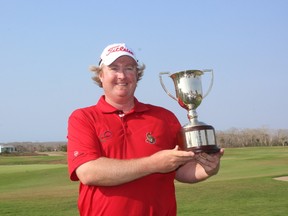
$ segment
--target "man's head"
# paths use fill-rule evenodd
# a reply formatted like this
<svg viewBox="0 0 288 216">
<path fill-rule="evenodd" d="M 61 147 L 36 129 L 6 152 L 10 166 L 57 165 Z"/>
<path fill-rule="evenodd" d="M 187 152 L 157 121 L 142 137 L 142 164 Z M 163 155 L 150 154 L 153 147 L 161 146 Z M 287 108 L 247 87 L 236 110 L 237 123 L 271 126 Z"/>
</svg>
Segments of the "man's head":
<svg viewBox="0 0 288 216">
<path fill-rule="evenodd" d="M 100 78 L 101 74 L 103 71 L 103 67 L 112 65 L 115 61 L 121 57 L 125 56 L 131 58 L 134 62 L 136 66 L 136 72 L 137 82 L 141 79 L 144 73 L 145 66 L 144 64 L 140 65 L 135 55 L 134 51 L 130 48 L 127 47 L 125 43 L 115 43 L 117 44 L 112 44 L 105 47 L 101 54 L 100 59 L 98 66 L 90 66 L 90 70 L 95 74 L 95 76 L 91 78 L 101 87 L 103 87 L 102 82 Z"/>
</svg>

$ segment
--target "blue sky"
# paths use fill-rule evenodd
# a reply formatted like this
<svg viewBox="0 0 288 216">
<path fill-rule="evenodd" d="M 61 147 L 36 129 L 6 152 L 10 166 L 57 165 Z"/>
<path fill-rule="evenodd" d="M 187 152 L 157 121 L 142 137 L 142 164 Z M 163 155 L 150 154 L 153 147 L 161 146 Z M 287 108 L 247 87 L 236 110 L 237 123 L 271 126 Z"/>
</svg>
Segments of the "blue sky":
<svg viewBox="0 0 288 216">
<path fill-rule="evenodd" d="M 135 50 L 138 59 L 146 65 L 145 75 L 138 85 L 136 96 L 140 101 L 165 107 L 174 112 L 182 124 L 187 124 L 186 111 L 175 101 L 166 95 L 159 82 L 158 73 L 164 71 L 175 72 L 188 69 L 200 69 L 213 68 L 215 77 L 211 93 L 206 97 L 198 108 L 199 119 L 214 126 L 216 130 L 227 130 L 233 128 L 257 128 L 288 129 L 287 117 L 288 103 L 287 97 L 288 65 L 287 57 L 288 47 L 288 1 L 282 0 L 173 0 L 158 1 L 114 0 L 109 1 L 43 0 L 0 0 L 0 142 L 25 141 L 66 141 L 67 120 L 72 111 L 78 108 L 95 104 L 102 93 L 102 89 L 95 85 L 91 79 L 91 74 L 88 69 L 89 65 L 97 64 L 102 50 L 106 45 L 117 42 L 124 42 Z M 173 81 L 168 76 L 165 80 L 166 86 L 174 93 Z M 203 89 L 209 83 L 208 75 L 203 81 Z"/>
</svg>

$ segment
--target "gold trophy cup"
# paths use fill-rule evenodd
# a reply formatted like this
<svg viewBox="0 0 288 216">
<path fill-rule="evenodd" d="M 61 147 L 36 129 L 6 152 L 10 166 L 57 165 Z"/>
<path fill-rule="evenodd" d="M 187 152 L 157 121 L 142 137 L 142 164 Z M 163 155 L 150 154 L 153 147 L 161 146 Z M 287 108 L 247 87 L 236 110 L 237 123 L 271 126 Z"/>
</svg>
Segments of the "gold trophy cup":
<svg viewBox="0 0 288 216">
<path fill-rule="evenodd" d="M 205 152 L 209 154 L 219 152 L 220 148 L 218 148 L 216 142 L 215 129 L 211 126 L 199 121 L 196 109 L 201 103 L 204 98 L 208 95 L 211 90 L 213 83 L 214 78 L 214 74 L 212 69 L 205 70 L 187 70 L 174 73 L 167 72 L 163 72 L 159 73 L 160 82 L 166 94 L 178 102 L 181 107 L 185 108 L 188 112 L 189 123 L 183 126 L 179 132 L 177 136 L 178 140 L 177 140 L 179 147 L 183 150 L 192 151 L 196 153 Z M 166 75 L 173 79 L 176 93 L 176 97 L 171 94 L 170 93 L 165 86 L 162 79 L 162 75 Z M 211 73 L 211 80 L 210 85 L 206 93 L 203 96 L 201 77 L 205 73 Z"/>
</svg>

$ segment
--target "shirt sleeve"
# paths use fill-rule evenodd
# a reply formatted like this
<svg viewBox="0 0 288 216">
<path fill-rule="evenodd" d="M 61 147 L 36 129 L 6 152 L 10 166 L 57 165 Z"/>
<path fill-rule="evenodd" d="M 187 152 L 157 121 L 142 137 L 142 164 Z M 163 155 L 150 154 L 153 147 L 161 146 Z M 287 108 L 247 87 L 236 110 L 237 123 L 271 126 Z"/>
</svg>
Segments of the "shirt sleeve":
<svg viewBox="0 0 288 216">
<path fill-rule="evenodd" d="M 67 151 L 68 169 L 71 181 L 77 181 L 79 180 L 75 172 L 78 167 L 83 164 L 89 161 L 97 159 L 101 156 L 101 148 L 100 144 L 95 128 L 95 122 L 91 116 L 92 115 L 80 109 L 73 112 L 69 118 L 68 123 L 68 133 L 67 137 L 68 141 L 67 147 Z"/>
<path fill-rule="evenodd" d="M 165 114 L 165 118 L 164 118 L 167 122 L 166 124 L 170 126 L 168 127 L 167 127 L 170 131 L 171 136 L 174 140 L 176 140 L 177 134 L 181 128 L 181 125 L 179 121 L 175 115 L 175 114 L 168 110 L 166 110 Z M 175 145 L 176 145 L 176 141 L 175 141 Z"/>
</svg>

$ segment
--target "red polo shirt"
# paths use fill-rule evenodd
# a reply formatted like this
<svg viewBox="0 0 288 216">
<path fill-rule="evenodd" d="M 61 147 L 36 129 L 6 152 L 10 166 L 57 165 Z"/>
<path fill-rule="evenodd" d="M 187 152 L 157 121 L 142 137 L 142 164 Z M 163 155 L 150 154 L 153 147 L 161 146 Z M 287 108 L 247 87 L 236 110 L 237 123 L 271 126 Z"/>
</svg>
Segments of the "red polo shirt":
<svg viewBox="0 0 288 216">
<path fill-rule="evenodd" d="M 96 105 L 76 110 L 70 115 L 68 126 L 68 165 L 71 180 L 75 181 L 79 180 L 75 171 L 81 164 L 98 158 L 103 156 L 108 158 L 127 159 L 145 157 L 164 149 L 172 149 L 175 147 L 176 133 L 181 127 L 179 122 L 173 113 L 163 108 L 138 102 L 135 97 L 135 108 L 129 113 L 124 115 L 118 110 L 106 102 L 103 95 Z M 81 216 L 109 215 L 114 216 L 141 215 L 145 216 L 150 215 L 176 215 L 176 205 L 174 183 L 175 172 L 164 174 L 152 174 L 131 182 L 116 186 L 105 187 L 101 186 L 92 186 L 84 185 L 80 182 L 78 205 Z"/>
</svg>

